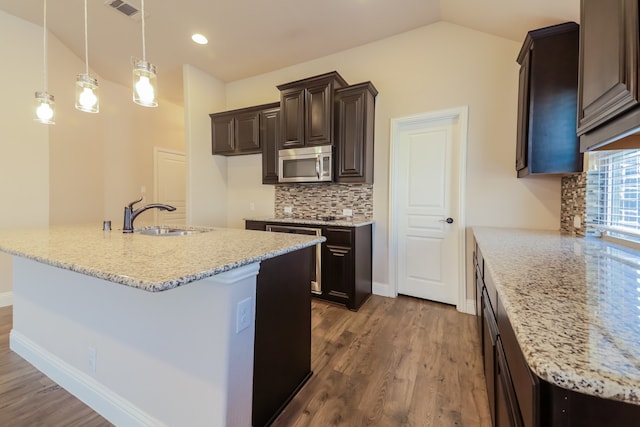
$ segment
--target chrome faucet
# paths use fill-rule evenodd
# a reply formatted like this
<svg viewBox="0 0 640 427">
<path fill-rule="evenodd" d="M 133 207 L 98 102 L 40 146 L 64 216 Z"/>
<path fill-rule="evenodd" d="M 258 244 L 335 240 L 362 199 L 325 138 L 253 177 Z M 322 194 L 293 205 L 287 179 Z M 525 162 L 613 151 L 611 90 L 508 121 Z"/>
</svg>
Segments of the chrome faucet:
<svg viewBox="0 0 640 427">
<path fill-rule="evenodd" d="M 133 227 L 133 223 L 136 217 L 143 212 L 149 209 L 157 208 L 157 209 L 169 211 L 174 211 L 177 209 L 170 205 L 154 203 L 144 206 L 133 211 L 133 205 L 142 201 L 143 197 L 139 199 L 134 201 L 124 208 L 124 218 L 123 233 L 133 233 L 134 229 Z"/>
</svg>

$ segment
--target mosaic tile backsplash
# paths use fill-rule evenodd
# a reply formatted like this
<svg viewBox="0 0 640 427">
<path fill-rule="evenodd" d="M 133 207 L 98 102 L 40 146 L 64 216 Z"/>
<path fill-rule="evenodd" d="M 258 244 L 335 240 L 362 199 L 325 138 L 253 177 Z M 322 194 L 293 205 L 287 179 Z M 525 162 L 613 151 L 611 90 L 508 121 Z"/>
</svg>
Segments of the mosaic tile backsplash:
<svg viewBox="0 0 640 427">
<path fill-rule="evenodd" d="M 371 219 L 373 215 L 373 185 L 369 184 L 289 184 L 285 185 L 276 185 L 275 190 L 275 217 L 290 216 L 294 218 L 316 218 L 322 216 L 335 216 L 342 219 L 344 209 L 352 209 L 354 217 Z M 292 207 L 292 213 L 284 215 L 284 209 L 287 205 Z"/>
<path fill-rule="evenodd" d="M 561 231 L 569 233 L 578 236 L 585 236 L 586 198 L 586 172 L 562 177 L 561 192 Z M 579 214 L 581 218 L 581 225 L 579 229 L 574 226 L 574 217 Z"/>
</svg>

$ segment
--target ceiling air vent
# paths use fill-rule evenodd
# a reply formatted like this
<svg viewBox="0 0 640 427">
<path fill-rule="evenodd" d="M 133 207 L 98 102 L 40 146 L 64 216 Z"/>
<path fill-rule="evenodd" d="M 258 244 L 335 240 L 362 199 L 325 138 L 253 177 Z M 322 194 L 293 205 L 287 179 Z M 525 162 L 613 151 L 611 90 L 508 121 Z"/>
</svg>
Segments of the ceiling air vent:
<svg viewBox="0 0 640 427">
<path fill-rule="evenodd" d="M 132 19 L 137 20 L 141 20 L 141 15 L 139 9 L 127 2 L 122 0 L 107 0 L 104 4 L 109 7 L 123 14 Z"/>
</svg>

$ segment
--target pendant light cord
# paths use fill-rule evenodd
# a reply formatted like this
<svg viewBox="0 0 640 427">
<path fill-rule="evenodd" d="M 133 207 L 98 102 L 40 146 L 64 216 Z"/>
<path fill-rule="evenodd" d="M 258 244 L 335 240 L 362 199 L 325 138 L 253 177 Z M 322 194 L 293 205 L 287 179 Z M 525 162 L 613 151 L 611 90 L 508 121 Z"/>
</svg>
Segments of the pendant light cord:
<svg viewBox="0 0 640 427">
<path fill-rule="evenodd" d="M 88 77 L 89 76 L 89 72 L 88 47 L 88 35 L 87 14 L 87 0 L 84 0 L 84 24 L 85 46 L 85 73 Z"/>
<path fill-rule="evenodd" d="M 43 48 L 44 78 L 44 92 L 48 92 L 47 81 L 48 81 L 47 68 L 48 70 L 47 63 L 47 0 L 44 0 L 44 12 L 43 24 L 44 28 L 43 35 Z"/>
<path fill-rule="evenodd" d="M 144 4 L 144 0 L 141 0 L 141 6 L 142 20 L 141 24 L 142 30 L 142 49 L 143 47 L 142 54 L 142 60 L 146 62 L 146 52 L 145 31 L 145 19 Z"/>
</svg>

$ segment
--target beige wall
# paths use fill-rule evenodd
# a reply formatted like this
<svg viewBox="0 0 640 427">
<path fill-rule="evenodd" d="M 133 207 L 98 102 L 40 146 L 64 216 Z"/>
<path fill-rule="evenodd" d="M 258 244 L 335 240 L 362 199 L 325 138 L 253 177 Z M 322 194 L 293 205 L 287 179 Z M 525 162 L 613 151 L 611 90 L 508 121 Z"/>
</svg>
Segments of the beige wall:
<svg viewBox="0 0 640 427">
<path fill-rule="evenodd" d="M 35 90 L 43 90 L 42 55 L 42 28 L 0 12 L 0 57 L 3 65 L 0 69 L 0 139 L 2 154 L 0 158 L 0 227 L 22 227 L 47 225 L 49 216 L 49 138 L 48 127 L 33 121 L 33 100 Z M 0 253 L 0 297 L 11 290 L 11 257 Z M 32 48 L 24 49 L 25 45 Z"/>
<path fill-rule="evenodd" d="M 466 184 L 467 188 L 466 207 L 467 226 L 485 225 L 558 229 L 560 210 L 560 179 L 556 177 L 517 179 L 514 170 L 517 103 L 518 67 L 515 60 L 520 47 L 518 43 L 444 22 L 440 22 L 370 44 L 256 77 L 226 84 L 226 105 L 222 110 L 276 101 L 280 98 L 275 85 L 337 69 L 349 83 L 371 80 L 379 91 L 376 104 L 374 214 L 375 224 L 374 255 L 374 281 L 379 289 L 392 288 L 388 269 L 389 149 L 390 119 L 425 112 L 469 105 L 469 137 Z M 260 180 L 261 156 L 228 158 L 228 224 L 241 228 L 243 217 L 258 214 L 272 214 L 273 187 L 262 185 Z M 255 202 L 256 212 L 249 212 L 250 202 Z"/>
<path fill-rule="evenodd" d="M 132 102 L 131 89 L 105 80 L 102 96 L 105 102 L 105 108 L 101 106 L 102 126 L 100 137 L 102 141 L 102 153 L 95 156 L 104 164 L 104 207 L 103 211 L 104 219 L 111 219 L 115 227 L 121 227 L 123 218 L 123 206 L 140 197 L 143 186 L 146 190 L 142 204 L 154 202 L 154 167 L 153 148 L 158 147 L 185 153 L 184 132 L 184 107 L 160 99 L 158 108 L 150 108 L 139 106 Z M 136 221 L 137 224 L 152 223 L 154 219 L 153 211 L 143 213 Z"/>
<path fill-rule="evenodd" d="M 56 125 L 49 126 L 50 139 L 49 144 L 49 224 L 70 224 L 100 221 L 103 213 L 103 163 L 100 154 L 102 150 L 101 130 L 103 122 L 101 114 L 90 114 L 81 112 L 75 109 L 75 81 L 76 75 L 83 72 L 85 64 L 55 37 L 49 37 L 49 72 L 50 90 L 56 99 Z"/>
<path fill-rule="evenodd" d="M 75 76 L 84 70 L 84 62 L 55 38 L 51 36 L 50 49 L 50 70 L 51 92 L 55 94 L 57 103 L 57 124 L 50 127 L 50 171 L 49 178 L 50 200 L 50 224 L 73 224 L 94 222 L 100 227 L 102 220 L 112 220 L 114 228 L 121 226 L 124 205 L 138 198 L 145 186 L 145 203 L 154 202 L 153 146 L 184 152 L 184 112 L 181 106 L 160 99 L 158 108 L 147 108 L 132 103 L 130 88 L 102 79 L 98 77 L 100 89 L 100 114 L 83 113 L 75 109 L 74 90 Z M 138 219 L 138 223 L 153 221 L 153 213 L 145 213 Z"/>
<path fill-rule="evenodd" d="M 225 157 L 211 155 L 211 129 L 209 113 L 224 110 L 225 88 L 222 82 L 194 67 L 186 64 L 183 68 L 185 115 L 185 140 L 187 155 L 187 222 L 194 225 L 213 226 L 227 226 L 227 161 Z"/>
<path fill-rule="evenodd" d="M 76 56 L 53 35 L 49 34 L 49 90 L 56 98 L 56 125 L 48 126 L 33 121 L 33 107 L 34 91 L 43 89 L 42 28 L 0 11 L 0 55 L 3 65 L 0 69 L 0 142 L 3 152 L 0 161 L 0 227 L 27 227 L 54 224 L 95 222 L 99 228 L 103 219 L 111 219 L 116 227 L 121 227 L 123 206 L 140 194 L 141 185 L 146 186 L 148 202 L 153 199 L 153 147 L 157 146 L 184 152 L 184 108 L 161 99 L 159 108 L 149 109 L 132 103 L 129 88 L 99 78 L 101 100 L 100 113 L 96 115 L 79 112 L 74 107 L 74 85 L 76 75 L 84 70 L 84 61 Z M 0 255 L 0 304 L 3 294 L 11 290 L 11 265 L 9 257 Z"/>
</svg>

